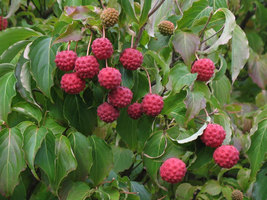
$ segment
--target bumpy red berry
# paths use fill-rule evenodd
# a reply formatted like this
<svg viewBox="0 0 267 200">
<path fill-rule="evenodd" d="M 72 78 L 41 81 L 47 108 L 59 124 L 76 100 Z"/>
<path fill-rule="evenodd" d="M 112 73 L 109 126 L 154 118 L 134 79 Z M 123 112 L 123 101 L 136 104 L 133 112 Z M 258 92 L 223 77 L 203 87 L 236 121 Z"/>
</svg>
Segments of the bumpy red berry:
<svg viewBox="0 0 267 200">
<path fill-rule="evenodd" d="M 106 102 L 102 104 L 97 108 L 97 114 L 101 120 L 107 123 L 110 123 L 116 120 L 119 116 L 119 111 L 111 105 L 108 103 Z"/>
<path fill-rule="evenodd" d="M 172 22 L 168 21 L 162 21 L 158 26 L 158 28 L 161 34 L 166 36 L 168 35 L 172 35 L 174 31 L 174 24 Z"/>
<path fill-rule="evenodd" d="M 219 147 L 214 151 L 214 152 L 213 156 L 215 163 L 219 165 L 220 167 L 225 168 L 230 168 L 234 166 L 238 162 L 239 158 L 239 152 L 234 146 L 230 145 L 224 145 Z"/>
<path fill-rule="evenodd" d="M 194 62 L 194 63 L 191 69 L 191 73 L 197 73 L 197 80 L 202 81 L 208 81 L 213 76 L 215 67 L 213 61 L 209 59 L 205 58 L 204 59 L 200 59 Z"/>
<path fill-rule="evenodd" d="M 82 79 L 89 78 L 93 78 L 99 71 L 99 64 L 96 58 L 95 57 L 90 55 L 91 56 L 85 56 L 77 58 L 76 62 L 75 63 L 75 70 L 80 78 L 84 78 Z"/>
<path fill-rule="evenodd" d="M 121 81 L 122 81 L 121 76 L 121 74 L 119 70 L 111 67 L 107 67 L 100 70 L 100 71 L 98 75 L 98 80 L 101 86 L 106 88 L 107 89 L 113 89 L 120 85 Z"/>
<path fill-rule="evenodd" d="M 8 24 L 8 23 L 7 19 L 6 19 L 1 16 L 0 17 L 0 31 L 5 30 L 7 28 Z"/>
<path fill-rule="evenodd" d="M 138 103 L 134 103 L 128 107 L 127 111 L 129 116 L 133 119 L 137 119 L 141 117 L 143 113 L 143 111 L 142 104 Z"/>
<path fill-rule="evenodd" d="M 141 65 L 143 61 L 143 56 L 141 52 L 135 49 L 131 48 L 126 48 L 122 53 L 120 57 L 120 61 L 124 67 L 125 68 L 129 70 L 134 70 L 138 69 Z"/>
<path fill-rule="evenodd" d="M 64 74 L 61 79 L 61 88 L 64 89 L 65 92 L 71 94 L 77 94 L 81 92 L 85 87 L 85 81 L 79 77 L 78 77 L 77 73 L 72 73 L 68 74 Z"/>
<path fill-rule="evenodd" d="M 182 180 L 185 175 L 187 170 L 186 167 L 185 163 L 181 160 L 177 158 L 169 158 L 161 165 L 160 170 L 160 175 L 163 180 L 173 184 L 182 181 Z"/>
<path fill-rule="evenodd" d="M 160 96 L 159 95 L 150 93 L 151 94 L 148 94 L 143 98 L 142 105 L 144 113 L 147 115 L 155 117 L 156 116 L 160 113 L 163 108 L 164 105 L 163 98 Z"/>
<path fill-rule="evenodd" d="M 119 12 L 116 9 L 112 8 L 107 8 L 101 13 L 100 17 L 103 25 L 107 27 L 111 27 L 115 25 L 118 21 L 119 16 Z"/>
<path fill-rule="evenodd" d="M 113 53 L 113 47 L 110 41 L 106 38 L 97 38 L 99 39 L 95 39 L 92 44 L 92 51 L 96 58 L 100 60 L 102 60 L 110 58 Z"/>
<path fill-rule="evenodd" d="M 231 195 L 232 199 L 233 200 L 243 200 L 243 193 L 239 190 L 234 190 Z"/>
<path fill-rule="evenodd" d="M 225 138 L 226 134 L 224 128 L 221 126 L 217 124 L 208 124 L 201 137 L 202 142 L 206 144 L 206 146 L 215 147 L 216 147 L 220 146 L 223 142 Z"/>
<path fill-rule="evenodd" d="M 131 90 L 129 88 L 121 86 L 119 86 L 109 92 L 108 99 L 110 104 L 118 108 L 122 108 L 125 107 L 130 104 L 133 96 L 133 94 Z"/>
<path fill-rule="evenodd" d="M 64 71 L 69 71 L 74 69 L 76 58 L 77 60 L 77 54 L 73 51 L 60 51 L 62 52 L 58 52 L 55 59 L 56 66 L 61 70 Z"/>
</svg>

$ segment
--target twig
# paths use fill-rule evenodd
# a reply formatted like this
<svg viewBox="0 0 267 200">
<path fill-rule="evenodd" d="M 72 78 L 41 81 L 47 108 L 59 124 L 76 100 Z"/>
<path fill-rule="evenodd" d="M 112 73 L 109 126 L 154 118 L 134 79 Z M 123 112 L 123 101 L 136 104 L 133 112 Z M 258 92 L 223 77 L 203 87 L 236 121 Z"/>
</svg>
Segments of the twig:
<svg viewBox="0 0 267 200">
<path fill-rule="evenodd" d="M 148 79 L 149 85 L 149 92 L 152 93 L 151 82 L 149 74 L 146 68 L 142 67 L 140 68 L 143 69 L 146 73 Z"/>
<path fill-rule="evenodd" d="M 143 26 L 140 28 L 134 44 L 133 48 L 136 48 L 141 38 L 143 32 L 147 23 L 146 21 Z M 161 0 L 161 1 L 157 6 L 152 9 L 152 10 L 148 15 L 147 21 L 149 18 L 149 17 L 153 15 L 157 10 L 164 2 L 166 0 Z"/>
<path fill-rule="evenodd" d="M 105 28 L 103 24 L 103 38 L 105 38 Z"/>
<path fill-rule="evenodd" d="M 201 31 L 199 35 L 200 38 L 202 38 L 204 34 L 204 32 L 206 29 L 213 15 L 213 11 L 212 10 L 207 21 L 204 27 Z"/>
<path fill-rule="evenodd" d="M 106 58 L 105 61 L 105 66 L 108 67 L 108 62 Z"/>
<path fill-rule="evenodd" d="M 200 44 L 203 44 L 204 43 L 219 33 L 224 29 L 224 24 L 218 31 L 206 39 L 201 42 Z"/>
<path fill-rule="evenodd" d="M 75 50 L 75 54 L 77 52 L 78 42 L 79 41 L 76 41 Z"/>
<path fill-rule="evenodd" d="M 91 33 L 91 34 L 88 45 L 87 50 L 87 55 L 86 53 L 87 57 L 89 55 L 89 51 L 92 39 L 93 33 Z"/>
<path fill-rule="evenodd" d="M 67 50 L 68 50 L 69 52 L 70 48 L 71 41 L 68 42 Z"/>
<path fill-rule="evenodd" d="M 199 58 L 196 52 L 195 55 L 197 59 L 198 61 L 199 59 Z"/>
<path fill-rule="evenodd" d="M 167 146 L 167 141 L 166 136 L 164 137 L 165 141 L 165 146 L 163 151 L 159 156 L 153 157 L 148 155 L 144 153 L 143 155 L 148 158 L 152 159 L 156 159 L 161 157 L 165 154 Z"/>
<path fill-rule="evenodd" d="M 120 193 L 129 194 L 138 194 L 138 192 L 132 192 L 124 191 L 120 191 Z"/>
<path fill-rule="evenodd" d="M 134 39 L 135 35 L 132 35 L 131 42 L 131 48 L 133 48 Z"/>
<path fill-rule="evenodd" d="M 207 110 L 206 109 L 205 107 L 204 109 L 207 119 L 209 116 L 209 114 Z"/>
<path fill-rule="evenodd" d="M 175 0 L 176 5 L 181 15 L 182 16 L 183 16 L 183 12 L 177 0 Z"/>
<path fill-rule="evenodd" d="M 157 200 L 162 200 L 168 196 L 166 195 L 162 197 Z"/>
</svg>

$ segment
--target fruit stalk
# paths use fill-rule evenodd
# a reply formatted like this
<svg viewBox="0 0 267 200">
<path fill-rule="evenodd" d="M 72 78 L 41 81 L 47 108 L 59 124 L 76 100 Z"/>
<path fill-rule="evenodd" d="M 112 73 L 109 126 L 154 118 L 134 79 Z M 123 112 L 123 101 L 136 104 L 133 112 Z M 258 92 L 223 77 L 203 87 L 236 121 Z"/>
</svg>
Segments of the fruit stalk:
<svg viewBox="0 0 267 200">
<path fill-rule="evenodd" d="M 149 85 L 149 93 L 152 94 L 151 82 L 149 74 L 146 68 L 142 67 L 142 68 L 146 73 L 148 79 Z"/>
<path fill-rule="evenodd" d="M 87 57 L 89 55 L 89 51 L 91 44 L 93 33 L 91 33 L 91 34 L 88 45 L 87 50 L 87 55 L 86 53 Z"/>
</svg>

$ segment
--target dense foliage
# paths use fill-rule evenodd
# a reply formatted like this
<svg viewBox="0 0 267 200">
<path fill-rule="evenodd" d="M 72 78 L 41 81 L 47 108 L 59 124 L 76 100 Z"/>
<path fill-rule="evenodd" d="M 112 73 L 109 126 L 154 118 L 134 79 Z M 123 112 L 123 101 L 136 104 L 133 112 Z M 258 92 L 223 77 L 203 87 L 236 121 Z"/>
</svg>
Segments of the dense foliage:
<svg viewBox="0 0 267 200">
<path fill-rule="evenodd" d="M 266 162 L 267 142 L 267 95 L 266 91 L 267 79 L 267 3 L 263 0 L 104 0 L 66 0 L 50 1 L 1 0 L 0 4 L 1 8 L 1 15 L 8 19 L 8 28 L 0 32 L 0 172 L 0 199 L 32 200 L 127 199 L 187 199 L 207 200 L 224 199 L 231 200 L 232 191 L 237 190 L 241 191 L 246 199 L 267 200 L 267 166 Z M 94 40 L 104 36 L 100 15 L 104 7 L 115 8 L 119 13 L 119 23 L 105 29 L 105 37 L 111 41 L 114 51 L 112 57 L 107 60 L 99 60 L 100 69 L 107 65 L 119 69 L 123 85 L 133 92 L 132 103 L 141 101 L 149 91 L 149 81 L 146 70 L 151 78 L 152 92 L 163 97 L 164 106 L 160 114 L 154 117 L 145 115 L 136 120 L 129 118 L 126 108 L 120 109 L 120 116 L 115 122 L 107 123 L 101 121 L 97 115 L 97 107 L 107 100 L 108 90 L 100 86 L 97 76 L 86 80 L 86 88 L 80 94 L 68 94 L 61 89 L 60 81 L 65 72 L 60 71 L 56 66 L 55 59 L 57 52 L 70 48 L 80 57 L 86 55 L 90 36 Z M 213 161 L 214 148 L 208 147 L 199 139 L 209 122 L 220 124 L 227 134 L 222 144 L 233 144 L 240 152 L 238 164 L 231 168 L 222 168 Z M 165 160 L 172 157 L 179 158 L 186 164 L 186 175 L 180 183 L 172 184 L 163 181 L 159 173 L 159 168 Z M 215 73 L 209 82 L 197 81 L 197 73 L 191 73 L 191 65 L 199 58 L 210 58 L 216 65 Z M 120 54 L 132 45 L 141 51 L 144 57 L 142 67 L 133 71 L 124 68 L 120 61 Z M 171 36 L 159 34 L 158 25 L 163 19 L 174 23 L 175 31 Z M 166 28 L 166 33 L 173 32 Z M 90 47 L 88 52 L 93 55 Z"/>
</svg>

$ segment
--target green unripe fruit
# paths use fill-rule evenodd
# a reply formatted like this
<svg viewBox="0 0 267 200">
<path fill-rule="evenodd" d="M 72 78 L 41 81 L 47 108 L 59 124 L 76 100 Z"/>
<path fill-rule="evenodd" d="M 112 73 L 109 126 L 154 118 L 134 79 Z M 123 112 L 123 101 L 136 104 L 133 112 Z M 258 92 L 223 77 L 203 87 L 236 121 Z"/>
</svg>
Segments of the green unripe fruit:
<svg viewBox="0 0 267 200">
<path fill-rule="evenodd" d="M 232 193 L 231 198 L 232 196 L 232 200 L 243 200 L 243 193 L 242 192 L 238 190 L 234 190 Z"/>
<path fill-rule="evenodd" d="M 115 25 L 118 21 L 119 16 L 119 12 L 116 9 L 112 8 L 106 8 L 101 14 L 100 16 L 102 23 L 105 27 L 111 27 Z"/>
<path fill-rule="evenodd" d="M 167 35 L 172 35 L 174 31 L 174 24 L 172 22 L 168 21 L 162 21 L 158 26 L 159 31 L 162 35 L 169 36 Z"/>
</svg>

